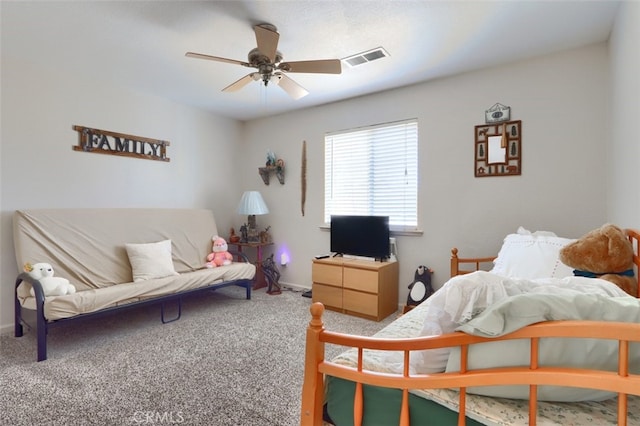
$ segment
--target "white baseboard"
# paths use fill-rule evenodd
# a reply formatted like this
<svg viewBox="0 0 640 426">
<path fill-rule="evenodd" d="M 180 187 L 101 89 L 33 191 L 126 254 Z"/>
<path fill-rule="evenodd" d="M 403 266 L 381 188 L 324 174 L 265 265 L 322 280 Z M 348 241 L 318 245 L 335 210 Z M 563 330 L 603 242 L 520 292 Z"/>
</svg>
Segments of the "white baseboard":
<svg viewBox="0 0 640 426">
<path fill-rule="evenodd" d="M 294 283 L 283 282 L 279 282 L 279 283 L 283 289 L 288 289 L 296 291 L 303 291 L 311 290 L 311 288 L 312 287 Z"/>
</svg>

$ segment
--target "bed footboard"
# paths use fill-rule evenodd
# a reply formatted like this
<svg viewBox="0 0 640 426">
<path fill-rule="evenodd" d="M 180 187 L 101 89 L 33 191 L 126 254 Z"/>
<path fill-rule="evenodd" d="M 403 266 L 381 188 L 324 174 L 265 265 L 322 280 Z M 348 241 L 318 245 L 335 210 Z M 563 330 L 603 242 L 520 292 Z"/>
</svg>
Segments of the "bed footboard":
<svg viewBox="0 0 640 426">
<path fill-rule="evenodd" d="M 640 342 L 640 324 L 630 323 L 586 321 L 552 321 L 535 324 L 501 337 L 485 338 L 458 332 L 437 336 L 396 339 L 383 339 L 343 334 L 325 331 L 322 320 L 323 304 L 316 302 L 310 308 L 312 318 L 307 329 L 304 382 L 302 392 L 301 425 L 322 425 L 324 375 L 345 379 L 356 383 L 354 403 L 354 425 L 361 425 L 363 417 L 363 385 L 400 389 L 402 393 L 401 413 L 397 423 L 403 426 L 409 426 L 409 389 L 424 389 L 453 388 L 459 389 L 459 406 L 458 425 L 465 425 L 466 388 L 474 386 L 529 385 L 529 425 L 536 425 L 538 386 L 549 385 L 601 389 L 618 394 L 618 425 L 627 425 L 627 395 L 640 395 L 640 375 L 629 374 L 629 342 Z M 611 339 L 619 341 L 618 372 L 613 372 L 589 369 L 538 365 L 538 344 L 540 339 L 557 337 Z M 531 348 L 530 365 L 521 367 L 496 368 L 468 370 L 467 366 L 469 345 L 490 341 L 528 338 Z M 409 374 L 409 354 L 413 351 L 459 346 L 461 350 L 460 371 L 455 373 Z M 399 351 L 404 354 L 404 374 L 377 373 L 363 369 L 363 351 L 368 350 Z M 356 349 L 358 353 L 357 369 L 325 361 L 323 352 L 327 343 Z"/>
</svg>

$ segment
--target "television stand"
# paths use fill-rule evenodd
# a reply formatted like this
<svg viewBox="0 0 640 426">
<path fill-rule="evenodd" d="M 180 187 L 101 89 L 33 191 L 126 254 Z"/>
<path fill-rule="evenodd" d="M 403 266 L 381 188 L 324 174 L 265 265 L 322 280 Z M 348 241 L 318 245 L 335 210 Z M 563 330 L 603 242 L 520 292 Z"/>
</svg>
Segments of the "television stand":
<svg viewBox="0 0 640 426">
<path fill-rule="evenodd" d="M 313 259 L 312 268 L 312 302 L 322 302 L 326 308 L 351 315 L 358 316 L 379 321 L 394 313 L 398 308 L 398 287 L 399 265 L 397 261 L 377 262 L 368 260 L 334 257 L 336 258 Z"/>
</svg>

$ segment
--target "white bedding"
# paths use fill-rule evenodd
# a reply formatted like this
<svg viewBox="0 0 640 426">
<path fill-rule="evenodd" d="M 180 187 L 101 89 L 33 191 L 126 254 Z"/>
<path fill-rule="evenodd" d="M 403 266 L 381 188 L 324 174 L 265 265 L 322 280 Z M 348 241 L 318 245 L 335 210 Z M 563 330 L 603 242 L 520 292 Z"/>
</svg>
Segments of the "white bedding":
<svg viewBox="0 0 640 426">
<path fill-rule="evenodd" d="M 534 279 L 509 278 L 483 271 L 478 271 L 470 274 L 453 277 L 440 289 L 424 302 L 425 308 L 425 319 L 420 335 L 425 336 L 451 333 L 457 328 L 482 312 L 488 307 L 508 297 L 527 293 L 566 294 L 600 294 L 606 296 L 628 296 L 625 292 L 613 284 L 605 280 L 581 277 Z M 449 348 L 412 353 L 410 368 L 413 373 L 430 373 L 444 371 L 448 360 Z M 389 361 L 394 365 L 401 361 L 392 357 Z"/>
<path fill-rule="evenodd" d="M 452 278 L 429 299 L 379 332 L 374 336 L 384 338 L 403 338 L 452 332 L 458 327 L 485 310 L 487 306 L 514 295 L 529 293 L 582 294 L 587 293 L 618 297 L 631 297 L 610 282 L 594 278 L 569 277 L 561 279 L 543 279 L 533 280 L 506 278 L 487 272 L 479 271 L 474 273 Z M 605 401 L 564 403 L 560 402 L 539 402 L 538 425 L 575 425 L 592 424 L 603 425 L 616 424 L 616 399 L 612 398 Z M 504 425 L 523 424 L 528 416 L 528 401 L 489 397 L 477 395 L 467 395 L 467 415 L 487 425 Z M 402 374 L 402 354 L 382 351 L 365 351 L 362 368 L 373 371 Z M 415 354 L 411 359 L 411 373 L 444 371 L 449 355 L 449 350 L 438 350 Z M 410 392 L 456 410 L 458 403 L 457 391 L 446 389 L 416 390 Z M 629 424 L 640 425 L 640 398 L 629 396 Z M 335 357 L 332 362 L 353 367 L 357 367 L 357 351 L 349 350 Z"/>
</svg>

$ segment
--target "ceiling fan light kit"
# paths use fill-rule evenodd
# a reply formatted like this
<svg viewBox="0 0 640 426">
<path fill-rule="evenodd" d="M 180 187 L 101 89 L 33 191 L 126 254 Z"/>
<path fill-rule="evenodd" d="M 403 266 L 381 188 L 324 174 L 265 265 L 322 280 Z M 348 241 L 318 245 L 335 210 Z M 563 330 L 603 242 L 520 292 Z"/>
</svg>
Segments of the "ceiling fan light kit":
<svg viewBox="0 0 640 426">
<path fill-rule="evenodd" d="M 252 81 L 261 81 L 266 86 L 271 82 L 280 87 L 290 96 L 296 100 L 306 96 L 309 92 L 284 73 L 306 73 L 341 74 L 342 70 L 340 59 L 309 60 L 305 61 L 283 62 L 283 55 L 277 50 L 279 35 L 275 26 L 265 23 L 253 26 L 256 38 L 257 46 L 248 53 L 248 62 L 191 52 L 187 52 L 185 56 L 192 58 L 201 59 L 234 64 L 257 69 L 257 72 L 252 72 L 227 86 L 221 91 L 232 92 L 240 90 Z"/>
</svg>

